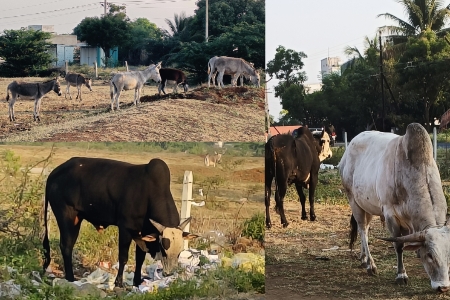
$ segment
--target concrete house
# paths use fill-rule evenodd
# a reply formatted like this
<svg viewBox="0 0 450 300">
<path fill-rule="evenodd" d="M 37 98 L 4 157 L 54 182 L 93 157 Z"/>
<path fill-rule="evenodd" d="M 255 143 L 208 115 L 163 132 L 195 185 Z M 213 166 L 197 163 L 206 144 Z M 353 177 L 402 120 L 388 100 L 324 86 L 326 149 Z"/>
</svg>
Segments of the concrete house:
<svg viewBox="0 0 450 300">
<path fill-rule="evenodd" d="M 77 46 L 77 35 L 59 35 L 54 32 L 54 25 L 29 25 L 28 29 L 40 30 L 45 32 L 49 32 L 53 34 L 49 41 L 53 45 L 49 50 L 53 57 L 54 61 L 51 65 L 51 67 L 64 67 L 66 62 L 73 62 L 74 58 L 74 51 Z"/>
</svg>

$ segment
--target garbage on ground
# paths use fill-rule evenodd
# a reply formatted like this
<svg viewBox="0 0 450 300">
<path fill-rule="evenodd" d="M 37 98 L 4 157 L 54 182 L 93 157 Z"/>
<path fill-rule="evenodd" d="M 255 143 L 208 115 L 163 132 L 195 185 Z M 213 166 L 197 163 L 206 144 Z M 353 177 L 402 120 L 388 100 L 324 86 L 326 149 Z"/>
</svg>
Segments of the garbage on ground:
<svg viewBox="0 0 450 300">
<path fill-rule="evenodd" d="M 328 169 L 332 170 L 336 168 L 334 165 L 328 164 L 323 164 L 323 162 L 320 166 L 321 171 L 322 170 L 326 170 Z"/>
<path fill-rule="evenodd" d="M 205 273 L 220 266 L 238 268 L 250 272 L 256 271 L 264 274 L 264 256 L 251 253 L 239 253 L 230 258 L 222 257 L 219 247 L 214 248 L 216 249 L 206 250 L 189 249 L 181 252 L 178 259 L 179 265 L 182 271 L 169 276 L 163 276 L 163 266 L 160 260 L 151 260 L 151 263 L 143 266 L 142 271 L 143 281 L 139 287 L 133 287 L 131 293 L 155 293 L 160 289 L 167 288 L 173 282 L 179 278 L 183 280 L 192 278 L 199 274 Z M 73 282 L 69 282 L 65 279 L 59 278 L 52 274 L 46 274 L 50 277 L 53 277 L 53 286 L 67 286 L 73 288 L 76 294 L 85 297 L 89 296 L 105 298 L 107 295 L 104 290 L 115 290 L 114 282 L 117 275 L 113 270 L 118 268 L 119 264 L 117 263 L 113 266 L 109 263 L 100 263 L 98 268 L 92 273 L 85 272 L 82 279 Z M 13 279 L 0 284 L 0 297 L 10 297 L 8 298 L 20 297 L 21 291 L 21 285 L 15 284 Z M 129 286 L 133 286 L 134 272 L 128 272 L 128 267 L 125 265 L 123 276 L 123 283 Z M 30 278 L 33 285 L 38 286 L 44 283 L 38 271 L 34 271 L 30 274 Z M 223 233 L 215 231 L 211 231 L 208 238 L 220 243 L 225 240 Z M 8 267 L 7 269 L 9 273 L 18 273 L 15 269 Z M 49 267 L 46 271 L 56 271 Z M 106 270 L 105 266 L 112 266 Z M 244 245 L 246 240 L 241 240 Z"/>
<path fill-rule="evenodd" d="M 252 253 L 236 253 L 232 258 L 224 257 L 222 259 L 222 267 L 229 267 L 238 268 L 249 272 L 254 271 L 264 274 L 265 272 L 265 261 L 263 256 Z"/>
</svg>

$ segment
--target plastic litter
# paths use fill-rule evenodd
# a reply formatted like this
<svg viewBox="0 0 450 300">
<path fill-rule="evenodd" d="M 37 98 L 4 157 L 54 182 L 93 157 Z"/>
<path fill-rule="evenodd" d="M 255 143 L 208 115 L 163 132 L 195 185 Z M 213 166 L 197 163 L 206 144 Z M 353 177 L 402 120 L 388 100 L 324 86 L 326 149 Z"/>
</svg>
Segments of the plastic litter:
<svg viewBox="0 0 450 300">
<path fill-rule="evenodd" d="M 323 162 L 320 166 L 321 171 L 322 170 L 326 170 L 328 169 L 332 170 L 335 169 L 335 166 L 330 164 L 323 164 Z"/>
</svg>

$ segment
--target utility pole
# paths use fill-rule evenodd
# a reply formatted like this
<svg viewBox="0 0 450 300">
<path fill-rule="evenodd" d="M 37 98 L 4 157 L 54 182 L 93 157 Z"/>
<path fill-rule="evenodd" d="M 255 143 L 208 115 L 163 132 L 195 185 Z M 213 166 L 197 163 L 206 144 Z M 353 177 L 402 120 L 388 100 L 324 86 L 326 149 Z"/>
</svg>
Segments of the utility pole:
<svg viewBox="0 0 450 300">
<path fill-rule="evenodd" d="M 385 108 L 384 89 L 384 82 L 383 65 L 382 50 L 381 31 L 379 31 L 379 37 L 380 57 L 380 76 L 381 86 L 382 106 L 382 130 L 384 133 L 385 129 Z"/>
<path fill-rule="evenodd" d="M 205 41 L 208 42 L 208 0 L 206 0 L 206 18 L 205 33 Z"/>
</svg>

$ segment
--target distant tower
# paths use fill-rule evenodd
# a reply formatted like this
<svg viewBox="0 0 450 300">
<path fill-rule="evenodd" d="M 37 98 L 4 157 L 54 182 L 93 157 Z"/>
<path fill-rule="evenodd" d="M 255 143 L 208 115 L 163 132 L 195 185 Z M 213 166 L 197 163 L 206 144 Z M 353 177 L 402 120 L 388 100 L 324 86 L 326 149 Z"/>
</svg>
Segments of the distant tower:
<svg viewBox="0 0 450 300">
<path fill-rule="evenodd" d="M 321 60 L 321 72 L 322 78 L 333 73 L 335 73 L 340 74 L 341 70 L 340 69 L 340 58 L 338 57 L 328 57 Z"/>
</svg>

